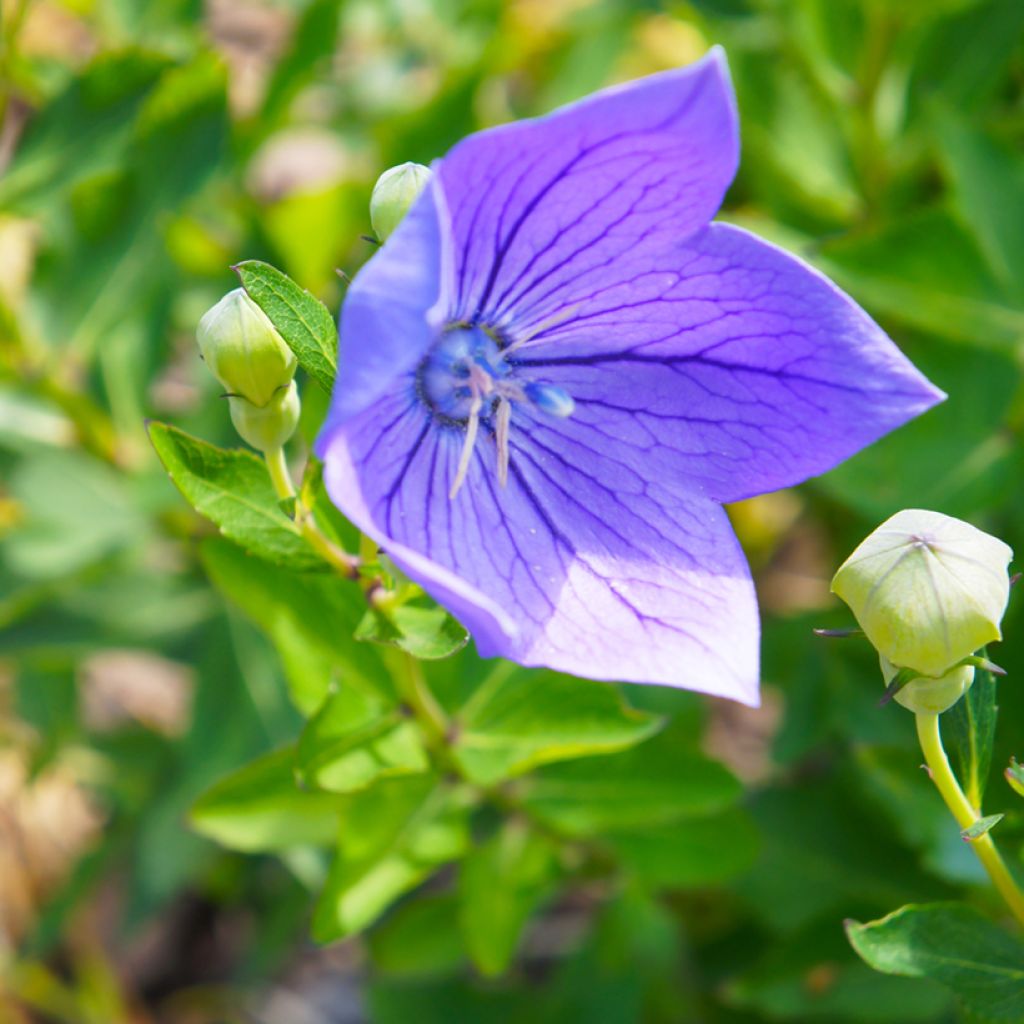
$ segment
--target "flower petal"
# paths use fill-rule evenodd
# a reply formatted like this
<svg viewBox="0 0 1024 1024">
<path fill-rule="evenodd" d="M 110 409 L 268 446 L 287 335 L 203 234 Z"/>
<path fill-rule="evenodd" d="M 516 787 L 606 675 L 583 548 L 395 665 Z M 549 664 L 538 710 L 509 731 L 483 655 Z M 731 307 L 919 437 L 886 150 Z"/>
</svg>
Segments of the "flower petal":
<svg viewBox="0 0 1024 1024">
<path fill-rule="evenodd" d="M 442 309 L 446 305 L 450 276 L 447 216 L 439 188 L 427 186 L 384 246 L 362 268 L 348 288 L 341 316 L 338 375 L 329 415 L 318 440 L 318 454 L 326 445 L 333 430 L 344 420 L 367 408 L 392 385 L 397 375 L 415 366 L 436 338 Z"/>
<path fill-rule="evenodd" d="M 603 91 L 538 119 L 518 122 L 470 136 L 454 147 L 436 167 L 451 215 L 455 268 L 452 318 L 486 319 L 497 326 L 524 310 L 543 310 L 548 293 L 582 282 L 588 288 L 630 251 L 660 247 L 685 238 L 707 224 L 718 208 L 738 163 L 738 130 L 734 99 L 723 54 L 717 49 L 698 63 Z"/>
<path fill-rule="evenodd" d="M 649 481 L 730 502 L 793 484 L 824 472 L 945 397 L 921 375 L 863 310 L 819 273 L 792 256 L 735 227 L 716 223 L 660 257 L 659 265 L 621 266 L 618 286 L 592 294 L 565 325 L 543 332 L 517 354 L 517 361 L 532 374 L 568 391 L 577 405 L 570 420 L 537 422 L 537 443 L 563 450 L 609 487 L 628 493 L 641 491 Z"/>
<path fill-rule="evenodd" d="M 496 481 L 494 439 L 485 436 L 477 443 L 466 483 L 454 501 L 448 498 L 464 435 L 459 429 L 441 429 L 414 403 L 411 377 L 401 387 L 337 431 L 326 453 L 326 482 L 333 501 L 361 529 L 375 539 L 406 572 L 452 610 L 472 632 L 482 656 L 502 655 L 528 665 L 543 665 L 591 677 L 682 686 L 757 703 L 758 619 L 750 575 L 724 512 L 714 504 L 652 487 L 641 499 L 610 491 L 568 459 L 553 457 L 532 442 L 530 423 L 513 430 L 509 483 L 502 489 Z"/>
</svg>

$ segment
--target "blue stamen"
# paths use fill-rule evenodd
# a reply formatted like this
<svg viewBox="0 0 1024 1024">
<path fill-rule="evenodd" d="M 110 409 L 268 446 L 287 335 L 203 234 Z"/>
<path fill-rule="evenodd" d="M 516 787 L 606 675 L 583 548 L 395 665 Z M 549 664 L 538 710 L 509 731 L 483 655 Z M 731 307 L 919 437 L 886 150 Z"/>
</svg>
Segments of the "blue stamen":
<svg viewBox="0 0 1024 1024">
<path fill-rule="evenodd" d="M 539 383 L 529 383 L 524 389 L 525 397 L 539 410 L 549 415 L 559 418 L 567 418 L 574 412 L 575 406 L 572 396 L 564 389 L 555 385 Z"/>
</svg>

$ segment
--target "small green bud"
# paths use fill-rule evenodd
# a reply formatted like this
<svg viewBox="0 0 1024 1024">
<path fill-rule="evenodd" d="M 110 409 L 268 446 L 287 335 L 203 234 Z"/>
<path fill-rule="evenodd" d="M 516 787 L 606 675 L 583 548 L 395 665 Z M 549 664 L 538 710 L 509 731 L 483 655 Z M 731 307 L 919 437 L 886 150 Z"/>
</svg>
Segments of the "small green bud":
<svg viewBox="0 0 1024 1024">
<path fill-rule="evenodd" d="M 241 287 L 228 293 L 201 318 L 197 331 L 197 339 L 202 357 L 211 371 L 230 395 L 239 397 L 258 408 L 266 406 L 292 382 L 297 364 L 295 355 L 283 340 L 261 309 L 253 302 Z"/>
<path fill-rule="evenodd" d="M 1006 544 L 965 522 L 933 511 L 905 510 L 894 515 L 867 537 L 841 566 L 832 582 L 832 591 L 848 604 L 870 642 L 890 664 L 914 670 L 924 676 L 940 680 L 958 663 L 990 641 L 1001 639 L 1000 624 L 1008 600 L 1009 582 L 1007 567 L 1014 554 Z"/>
<path fill-rule="evenodd" d="M 1017 762 L 1015 758 L 1011 758 L 1010 765 L 1005 769 L 1004 776 L 1011 787 L 1018 795 L 1024 797 L 1024 765 Z"/>
<path fill-rule="evenodd" d="M 370 221 L 378 238 L 382 243 L 393 233 L 429 180 L 431 173 L 428 167 L 412 162 L 408 162 L 388 169 L 378 178 L 372 193 L 370 203 Z"/>
<path fill-rule="evenodd" d="M 242 396 L 229 396 L 229 402 L 231 418 L 237 432 L 251 446 L 263 452 L 282 446 L 290 439 L 298 423 L 300 412 L 300 403 L 296 384 L 293 380 L 289 385 L 276 393 L 267 404 L 261 407 L 254 405 Z"/>
<path fill-rule="evenodd" d="M 892 697 L 896 702 L 915 713 L 942 713 L 958 701 L 973 683 L 975 676 L 975 667 L 971 665 L 958 665 L 939 678 L 920 676 L 913 679 L 900 688 Z M 882 655 L 878 656 L 886 685 L 890 684 L 900 670 Z"/>
</svg>

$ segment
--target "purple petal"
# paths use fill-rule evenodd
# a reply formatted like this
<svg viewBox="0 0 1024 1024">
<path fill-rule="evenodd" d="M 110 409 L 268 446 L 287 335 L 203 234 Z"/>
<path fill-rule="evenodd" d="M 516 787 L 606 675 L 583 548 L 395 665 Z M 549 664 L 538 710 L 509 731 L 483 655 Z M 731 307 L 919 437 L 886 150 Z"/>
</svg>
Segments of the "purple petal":
<svg viewBox="0 0 1024 1024">
<path fill-rule="evenodd" d="M 541 315 L 556 293 L 564 298 L 574 288 L 592 289 L 627 253 L 654 250 L 685 238 L 709 223 L 733 177 L 738 162 L 738 133 L 734 99 L 722 51 L 716 50 L 700 62 L 598 93 L 539 119 L 514 123 L 468 137 L 446 154 L 437 169 L 451 215 L 455 262 L 451 315 L 501 323 L 523 321 L 523 311 Z"/>
<path fill-rule="evenodd" d="M 537 422 L 536 443 L 558 448 L 612 488 L 631 494 L 651 481 L 721 501 L 732 501 L 794 484 L 824 472 L 945 397 L 921 375 L 863 310 L 819 273 L 792 256 L 734 227 L 717 223 L 660 257 L 661 268 L 623 261 L 619 286 L 591 295 L 565 325 L 543 332 L 516 354 L 520 365 L 529 373 L 570 393 L 576 410 L 569 420 Z"/>
<path fill-rule="evenodd" d="M 340 422 L 368 407 L 390 387 L 397 375 L 413 368 L 436 339 L 447 300 L 451 250 L 444 201 L 436 187 L 427 187 L 387 242 L 358 273 L 347 291 L 341 319 L 337 381 L 329 416 L 318 440 L 318 455 L 326 446 L 330 435 Z"/>
<path fill-rule="evenodd" d="M 724 512 L 714 504 L 650 484 L 644 494 L 623 494 L 594 479 L 574 461 L 535 442 L 530 413 L 516 409 L 508 485 L 500 489 L 495 477 L 494 443 L 489 437 L 478 443 L 464 488 L 453 501 L 448 498 L 464 435 L 459 429 L 438 429 L 412 397 L 410 379 L 336 432 L 327 451 L 326 482 L 339 508 L 470 629 L 483 656 L 503 655 L 526 665 L 543 665 L 591 677 L 670 684 L 723 695 L 752 704 L 757 702 L 758 619 L 750 575 Z"/>
</svg>

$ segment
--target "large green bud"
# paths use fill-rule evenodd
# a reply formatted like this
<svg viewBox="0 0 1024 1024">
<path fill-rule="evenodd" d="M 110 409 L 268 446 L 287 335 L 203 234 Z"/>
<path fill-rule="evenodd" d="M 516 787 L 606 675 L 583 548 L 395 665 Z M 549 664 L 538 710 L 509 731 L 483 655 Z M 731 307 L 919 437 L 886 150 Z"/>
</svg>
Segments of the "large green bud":
<svg viewBox="0 0 1024 1024">
<path fill-rule="evenodd" d="M 427 167 L 416 163 L 408 162 L 389 169 L 380 176 L 374 187 L 370 202 L 370 221 L 378 238 L 382 243 L 393 233 L 429 180 L 431 173 Z"/>
<path fill-rule="evenodd" d="M 858 546 L 834 576 L 831 590 L 849 605 L 869 641 L 890 664 L 935 679 L 943 677 L 956 665 L 990 641 L 1001 639 L 1000 623 L 1008 601 L 1009 579 L 1007 568 L 1013 553 L 1005 543 L 965 522 L 933 511 L 903 510 L 882 524 Z"/>
<path fill-rule="evenodd" d="M 296 358 L 261 309 L 253 302 L 241 287 L 228 293 L 201 318 L 197 331 L 197 339 L 202 356 L 208 367 L 230 396 L 241 398 L 257 408 L 264 408 L 292 383 L 297 363 Z"/>
</svg>

